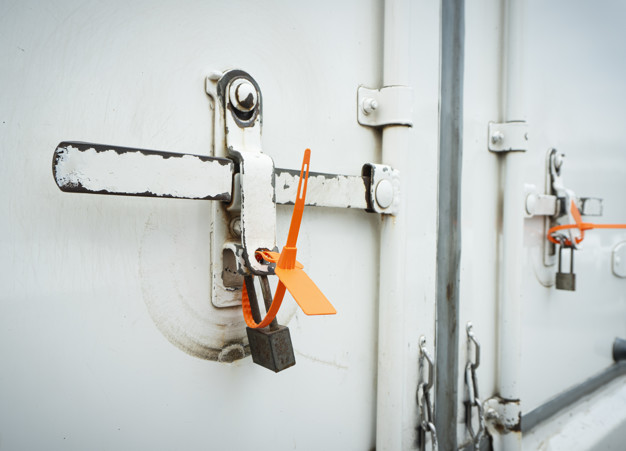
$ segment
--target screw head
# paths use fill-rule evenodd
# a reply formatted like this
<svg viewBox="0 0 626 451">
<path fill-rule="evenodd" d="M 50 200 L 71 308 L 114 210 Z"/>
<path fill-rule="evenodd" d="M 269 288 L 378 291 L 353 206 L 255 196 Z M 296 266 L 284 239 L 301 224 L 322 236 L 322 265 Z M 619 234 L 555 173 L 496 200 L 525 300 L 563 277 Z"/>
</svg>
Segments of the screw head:
<svg viewBox="0 0 626 451">
<path fill-rule="evenodd" d="M 258 96 L 256 89 L 252 83 L 245 79 L 237 79 L 232 84 L 230 88 L 230 96 L 229 96 L 231 104 L 240 112 L 248 112 L 253 110 L 257 106 Z"/>
</svg>

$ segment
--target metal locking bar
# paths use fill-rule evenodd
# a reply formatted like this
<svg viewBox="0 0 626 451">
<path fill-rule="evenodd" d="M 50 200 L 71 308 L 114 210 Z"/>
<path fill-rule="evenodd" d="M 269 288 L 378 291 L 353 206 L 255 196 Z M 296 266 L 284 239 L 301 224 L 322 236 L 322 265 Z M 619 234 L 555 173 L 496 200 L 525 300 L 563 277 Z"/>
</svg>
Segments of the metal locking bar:
<svg viewBox="0 0 626 451">
<path fill-rule="evenodd" d="M 53 160 L 53 173 L 56 183 L 62 191 L 78 193 L 208 200 L 218 200 L 228 204 L 240 195 L 240 176 L 232 159 L 228 158 L 179 153 L 73 141 L 66 141 L 59 144 L 55 150 Z M 387 173 L 400 177 L 390 166 L 367 164 L 363 167 L 362 175 L 347 175 L 313 172 L 309 174 L 309 184 L 306 206 L 359 209 L 387 214 L 389 209 L 376 204 L 389 198 L 389 187 L 382 186 L 386 193 L 376 189 L 382 179 L 393 180 Z M 300 170 L 274 168 L 273 200 L 277 204 L 294 205 Z M 394 203 L 398 193 L 392 191 L 391 195 Z M 371 176 L 374 166 L 376 177 Z M 391 188 L 395 190 L 393 181 Z"/>
</svg>

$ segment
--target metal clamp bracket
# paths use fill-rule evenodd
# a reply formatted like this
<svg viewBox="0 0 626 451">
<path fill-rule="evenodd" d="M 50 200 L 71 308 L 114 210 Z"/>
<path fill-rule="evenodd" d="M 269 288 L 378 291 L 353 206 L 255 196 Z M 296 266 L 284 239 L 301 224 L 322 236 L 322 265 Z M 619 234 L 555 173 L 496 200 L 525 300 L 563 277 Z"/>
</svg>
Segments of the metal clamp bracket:
<svg viewBox="0 0 626 451">
<path fill-rule="evenodd" d="M 524 121 L 511 121 L 513 122 L 499 123 L 490 122 L 488 125 L 488 147 L 490 151 L 495 152 L 527 151 L 529 144 L 528 124 Z"/>
<path fill-rule="evenodd" d="M 363 176 L 369 179 L 369 187 L 367 199 L 367 211 L 385 214 L 397 214 L 399 209 L 400 181 L 399 171 L 385 165 L 371 164 L 364 164 L 362 171 Z"/>
<path fill-rule="evenodd" d="M 357 89 L 357 117 L 359 124 L 366 126 L 377 127 L 390 125 L 413 126 L 412 111 L 412 88 L 405 86 L 390 86 L 379 89 L 372 89 L 361 86 Z"/>
</svg>

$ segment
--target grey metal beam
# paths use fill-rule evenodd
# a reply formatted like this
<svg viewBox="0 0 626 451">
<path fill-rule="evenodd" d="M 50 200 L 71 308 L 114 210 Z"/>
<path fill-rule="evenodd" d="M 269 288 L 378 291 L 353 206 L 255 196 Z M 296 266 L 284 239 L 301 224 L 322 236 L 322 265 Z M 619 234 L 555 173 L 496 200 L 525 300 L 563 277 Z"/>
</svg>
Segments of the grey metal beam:
<svg viewBox="0 0 626 451">
<path fill-rule="evenodd" d="M 459 290 L 461 243 L 461 185 L 462 163 L 464 42 L 464 0 L 442 0 L 441 9 L 440 82 L 439 153 L 437 262 L 436 291 L 436 332 L 435 425 L 438 432 L 440 449 L 457 450 L 457 437 L 459 354 Z"/>
</svg>

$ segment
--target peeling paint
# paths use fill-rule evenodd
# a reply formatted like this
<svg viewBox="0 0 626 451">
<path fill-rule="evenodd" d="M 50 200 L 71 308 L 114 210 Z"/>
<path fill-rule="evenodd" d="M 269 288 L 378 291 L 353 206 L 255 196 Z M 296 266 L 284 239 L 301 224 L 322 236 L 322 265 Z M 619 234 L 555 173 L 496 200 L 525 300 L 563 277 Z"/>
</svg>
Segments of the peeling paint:
<svg viewBox="0 0 626 451">
<path fill-rule="evenodd" d="M 309 172 L 306 200 L 306 205 L 311 206 L 367 209 L 366 196 L 368 185 L 362 176 L 352 176 L 328 174 Z M 299 171 L 282 169 L 277 169 L 275 173 L 276 182 L 275 195 L 275 200 L 277 204 L 293 205 L 297 195 L 297 189 L 299 178 Z"/>
<path fill-rule="evenodd" d="M 211 199 L 229 201 L 231 197 L 233 164 L 228 159 L 216 159 L 194 155 L 114 147 L 91 144 L 61 143 L 54 154 L 53 171 L 56 183 L 63 191 L 157 197 L 167 197 L 197 199 Z"/>
</svg>

